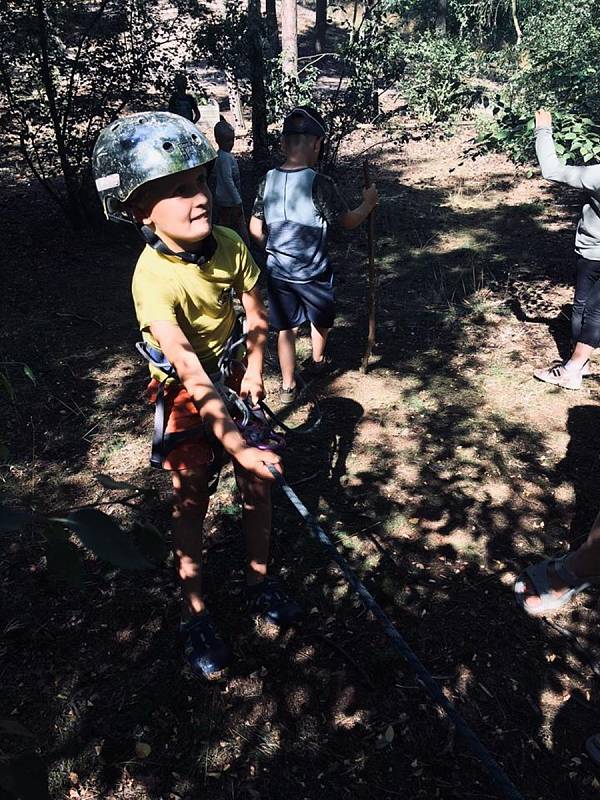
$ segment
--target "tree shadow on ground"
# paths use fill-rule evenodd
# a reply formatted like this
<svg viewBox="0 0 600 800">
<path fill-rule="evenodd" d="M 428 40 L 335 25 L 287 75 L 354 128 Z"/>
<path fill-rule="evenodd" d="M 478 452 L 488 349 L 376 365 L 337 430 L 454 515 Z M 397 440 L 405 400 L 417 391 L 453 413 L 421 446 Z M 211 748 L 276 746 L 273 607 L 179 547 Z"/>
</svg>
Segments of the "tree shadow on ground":
<svg viewBox="0 0 600 800">
<path fill-rule="evenodd" d="M 370 376 L 357 376 L 365 318 L 361 234 L 334 245 L 340 271 L 340 324 L 331 337 L 338 372 L 320 383 L 324 420 L 320 433 L 291 448 L 285 463 L 291 481 L 319 475 L 297 486 L 301 495 L 469 722 L 527 795 L 549 798 L 593 797 L 591 782 L 570 779 L 563 761 L 579 751 L 582 734 L 571 715 L 559 749 L 548 734 L 547 695 L 586 687 L 580 666 L 536 621 L 522 618 L 511 598 L 514 574 L 563 538 L 568 516 L 555 494 L 556 486 L 574 483 L 581 511 L 571 535 L 579 536 L 592 508 L 597 467 L 597 419 L 592 407 L 575 407 L 569 418 L 570 448 L 561 466 L 549 465 L 549 433 L 492 406 L 479 377 L 502 318 L 499 307 L 474 304 L 482 287 L 502 296 L 517 248 L 502 232 L 518 226 L 519 240 L 533 250 L 543 233 L 538 211 L 508 205 L 474 212 L 451 209 L 442 190 L 401 186 L 381 180 L 384 195 L 399 194 L 404 217 L 397 219 L 393 203 L 382 215 L 380 341 Z M 40 746 L 50 762 L 53 798 L 65 794 L 72 770 L 104 799 L 127 788 L 136 797 L 276 798 L 397 796 L 455 798 L 491 796 L 493 791 L 370 617 L 362 609 L 281 495 L 275 495 L 274 563 L 308 610 L 305 627 L 279 634 L 253 628 L 240 610 L 242 554 L 234 499 L 226 480 L 207 535 L 208 596 L 233 641 L 237 660 L 227 684 L 208 688 L 181 671 L 181 656 L 173 636 L 178 610 L 169 568 L 141 576 L 113 574 L 96 562 L 87 562 L 85 588 L 76 591 L 50 583 L 45 572 L 43 540 L 36 529 L 16 538 L 2 565 L 6 603 L 4 716 L 15 715 L 38 733 Z M 45 255 L 29 272 L 22 268 L 20 236 L 11 243 L 15 267 L 5 290 L 7 305 L 1 350 L 31 367 L 39 380 L 35 396 L 21 373 L 13 375 L 20 406 L 10 409 L 8 441 L 13 456 L 4 491 L 45 509 L 97 498 L 89 480 L 102 461 L 165 491 L 168 477 L 140 469 L 140 453 L 151 424 L 142 400 L 146 370 L 131 359 L 135 328 L 128 287 L 138 244 L 107 227 L 83 243 L 41 223 Z M 155 501 L 142 511 L 164 530 L 169 527 L 166 506 Z M 147 760 L 135 756 L 136 740 L 152 744 Z M 33 321 L 22 314 L 33 301 L 41 311 Z M 445 237 L 456 230 L 470 233 L 451 242 Z M 543 235 L 549 252 L 563 245 Z M 586 631 L 598 616 L 590 610 Z"/>
</svg>

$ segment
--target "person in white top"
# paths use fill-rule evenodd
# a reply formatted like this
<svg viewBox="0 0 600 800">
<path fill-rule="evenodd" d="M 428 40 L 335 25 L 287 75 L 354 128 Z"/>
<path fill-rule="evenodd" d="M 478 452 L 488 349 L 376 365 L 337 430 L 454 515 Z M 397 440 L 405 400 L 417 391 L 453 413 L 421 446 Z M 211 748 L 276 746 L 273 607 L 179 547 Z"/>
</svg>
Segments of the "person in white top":
<svg viewBox="0 0 600 800">
<path fill-rule="evenodd" d="M 241 190 L 240 174 L 236 159 L 231 153 L 235 140 L 235 133 L 233 127 L 222 118 L 215 126 L 214 134 L 218 147 L 217 157 L 214 168 L 216 216 L 218 224 L 229 227 L 236 231 L 248 246 L 249 242 L 248 230 L 244 214 Z"/>
</svg>

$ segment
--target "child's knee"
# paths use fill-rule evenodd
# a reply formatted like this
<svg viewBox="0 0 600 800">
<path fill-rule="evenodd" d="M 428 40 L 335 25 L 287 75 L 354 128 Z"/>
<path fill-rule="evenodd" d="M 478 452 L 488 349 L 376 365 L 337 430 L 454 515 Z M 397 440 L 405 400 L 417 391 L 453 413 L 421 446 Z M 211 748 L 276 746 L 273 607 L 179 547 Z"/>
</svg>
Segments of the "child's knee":
<svg viewBox="0 0 600 800">
<path fill-rule="evenodd" d="M 251 477 L 246 480 L 241 488 L 242 502 L 244 510 L 257 510 L 261 508 L 269 507 L 271 503 L 271 486 L 270 482 L 255 477 Z"/>
</svg>

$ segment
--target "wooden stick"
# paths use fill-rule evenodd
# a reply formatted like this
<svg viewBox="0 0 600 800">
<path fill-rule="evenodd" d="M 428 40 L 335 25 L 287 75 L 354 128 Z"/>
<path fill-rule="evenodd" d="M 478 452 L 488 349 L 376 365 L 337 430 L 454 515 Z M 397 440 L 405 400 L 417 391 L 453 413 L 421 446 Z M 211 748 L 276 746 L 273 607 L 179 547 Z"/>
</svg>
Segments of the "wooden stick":
<svg viewBox="0 0 600 800">
<path fill-rule="evenodd" d="M 369 360 L 376 338 L 376 320 L 375 316 L 376 300 L 377 278 L 375 263 L 374 249 L 375 237 L 375 210 L 373 209 L 369 214 L 367 219 L 368 245 L 368 336 L 366 349 L 362 361 L 361 368 L 361 372 L 367 374 Z M 369 188 L 371 184 L 368 161 L 365 159 L 363 162 L 363 168 L 365 188 Z"/>
</svg>

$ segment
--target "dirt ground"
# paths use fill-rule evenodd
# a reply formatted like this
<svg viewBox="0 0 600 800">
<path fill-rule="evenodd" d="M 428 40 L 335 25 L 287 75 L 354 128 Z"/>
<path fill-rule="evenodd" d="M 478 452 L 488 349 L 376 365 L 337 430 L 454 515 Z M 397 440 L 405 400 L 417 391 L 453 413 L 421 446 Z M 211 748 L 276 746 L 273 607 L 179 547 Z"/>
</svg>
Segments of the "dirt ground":
<svg viewBox="0 0 600 800">
<path fill-rule="evenodd" d="M 337 179 L 347 196 L 359 199 L 362 151 L 367 149 L 383 199 L 377 214 L 378 344 L 368 376 L 358 370 L 366 336 L 366 231 L 332 235 L 340 318 L 330 340 L 335 371 L 316 385 L 325 419 L 316 435 L 290 441 L 285 458 L 286 475 L 443 688 L 528 799 L 571 800 L 597 797 L 600 782 L 582 748 L 586 737 L 600 729 L 597 684 L 587 659 L 599 657 L 597 600 L 586 595 L 555 620 L 577 636 L 583 651 L 546 623 L 525 618 L 513 605 L 512 582 L 526 564 L 580 542 L 598 509 L 600 415 L 597 373 L 577 392 L 556 390 L 532 380 L 532 369 L 555 360 L 568 346 L 573 234 L 579 199 L 531 178 L 499 155 L 459 163 L 473 129 L 461 125 L 452 136 L 428 133 L 401 116 L 380 131 L 364 126 L 346 143 Z M 3 752 L 34 747 L 50 768 L 51 798 L 262 800 L 333 798 L 492 798 L 495 790 L 387 642 L 378 625 L 359 605 L 282 496 L 275 494 L 274 570 L 282 575 L 308 612 L 305 625 L 277 636 L 256 630 L 239 608 L 243 561 L 237 499 L 228 472 L 213 503 L 206 538 L 207 597 L 235 649 L 235 665 L 226 683 L 205 687 L 184 670 L 176 638 L 179 604 L 170 561 L 145 574 L 116 571 L 85 555 L 83 584 L 77 589 L 49 576 L 44 536 L 37 526 L 1 540 L 2 613 L 0 717 L 16 719 L 34 734 L 33 741 L 0 739 Z M 151 521 L 168 538 L 168 477 L 148 468 L 151 415 L 144 401 L 145 367 L 135 356 L 136 326 L 128 287 L 140 245 L 132 231 L 107 224 L 74 235 L 35 185 L 5 179 L 2 195 L 5 259 L 0 356 L 15 392 L 15 404 L 3 400 L 3 440 L 9 451 L 0 473 L 2 503 L 54 513 L 99 500 L 124 522 Z M 100 472 L 156 491 L 124 508 L 94 477 Z M 259 177 L 241 154 L 248 208 Z M 28 364 L 36 385 L 22 370 Z"/>
</svg>

